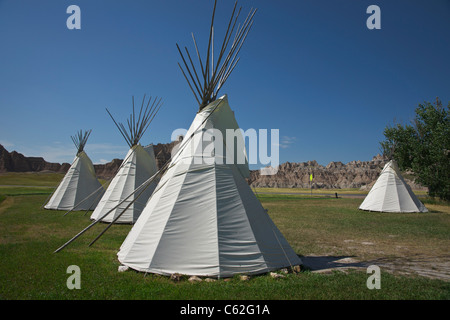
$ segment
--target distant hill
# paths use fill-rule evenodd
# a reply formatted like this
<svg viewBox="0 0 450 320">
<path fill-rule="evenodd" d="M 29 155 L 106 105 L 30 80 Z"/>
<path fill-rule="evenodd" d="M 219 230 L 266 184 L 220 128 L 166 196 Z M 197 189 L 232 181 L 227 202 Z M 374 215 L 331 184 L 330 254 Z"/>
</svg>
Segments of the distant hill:
<svg viewBox="0 0 450 320">
<path fill-rule="evenodd" d="M 170 159 L 172 148 L 180 142 L 175 141 L 170 143 L 164 144 L 159 143 L 153 146 L 154 151 L 157 165 L 158 169 L 159 169 Z M 113 159 L 112 161 L 105 164 L 94 164 L 95 172 L 96 170 L 97 177 L 104 179 L 108 179 L 113 177 L 122 163 L 123 159 Z"/>
<path fill-rule="evenodd" d="M 66 173 L 70 167 L 70 163 L 53 163 L 45 161 L 45 159 L 41 157 L 27 157 L 22 154 L 15 151 L 9 152 L 0 144 L 0 173 L 11 172 L 37 172 L 48 171 L 60 173 Z M 105 164 L 93 164 L 98 177 L 104 179 L 108 179 L 114 176 L 124 159 L 115 159 Z M 170 153 L 172 149 L 178 142 L 178 141 L 170 143 L 153 145 L 158 168 L 162 167 L 165 162 L 169 160 L 171 155 Z"/>
<path fill-rule="evenodd" d="M 315 160 L 306 162 L 295 163 L 287 162 L 280 165 L 276 174 L 272 175 L 261 175 L 259 171 L 252 171 L 249 181 L 253 187 L 259 187 L 310 188 L 310 174 L 313 174 L 312 188 L 316 189 L 321 188 L 333 189 L 350 188 L 360 188 L 370 184 L 377 179 L 386 162 L 379 154 L 369 161 L 352 161 L 346 164 L 339 162 L 331 162 L 326 166 L 319 165 Z"/>
<path fill-rule="evenodd" d="M 306 162 L 295 163 L 287 162 L 280 165 L 275 175 L 261 175 L 259 171 L 252 171 L 248 180 L 249 184 L 253 187 L 293 188 L 310 188 L 310 174 L 313 174 L 312 189 L 319 189 L 321 188 L 332 189 L 359 188 L 363 190 L 369 190 L 374 184 L 387 161 L 382 156 L 378 155 L 373 157 L 371 161 L 364 161 L 356 160 L 345 164 L 341 162 L 331 162 L 325 166 L 319 165 L 315 160 Z M 404 180 L 415 190 L 426 190 L 426 188 L 417 184 L 413 181 L 404 177 Z M 412 177 L 412 172 L 407 174 Z"/>
<path fill-rule="evenodd" d="M 51 163 L 46 161 L 41 157 L 26 157 L 22 154 L 15 151 L 9 152 L 0 144 L 0 172 L 25 172 L 48 171 L 52 171 L 62 173 L 66 173 L 70 166 L 69 162 L 61 164 L 57 163 Z"/>
<path fill-rule="evenodd" d="M 331 162 L 325 166 L 319 165 L 315 160 L 306 162 L 295 163 L 287 162 L 280 165 L 276 174 L 272 175 L 261 175 L 259 170 L 251 171 L 250 177 L 247 180 L 252 187 L 259 187 L 310 188 L 310 174 L 312 171 L 313 177 L 313 189 L 323 188 L 332 189 L 354 188 L 369 189 L 377 179 L 383 167 L 386 162 L 379 154 L 369 161 L 352 161 L 346 164 L 339 162 Z M 51 171 L 61 173 L 66 173 L 70 166 L 69 162 L 61 164 L 47 162 L 41 157 L 27 157 L 15 151 L 9 152 L 0 144 L 0 172 L 19 172 L 42 171 Z M 99 178 L 106 179 L 112 178 L 122 163 L 123 159 L 115 159 L 105 164 L 95 164 L 94 167 Z M 172 148 L 180 142 L 176 141 L 165 144 L 158 144 L 154 145 L 154 150 L 158 168 L 160 168 L 170 159 Z M 405 179 L 413 189 L 426 189 L 416 184 L 412 180 Z"/>
</svg>

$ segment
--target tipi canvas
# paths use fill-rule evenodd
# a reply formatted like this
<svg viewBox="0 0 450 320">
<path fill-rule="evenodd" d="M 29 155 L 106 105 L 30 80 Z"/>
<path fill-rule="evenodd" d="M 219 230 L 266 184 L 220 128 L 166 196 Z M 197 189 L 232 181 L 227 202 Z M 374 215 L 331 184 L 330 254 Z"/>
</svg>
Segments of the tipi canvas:
<svg viewBox="0 0 450 320">
<path fill-rule="evenodd" d="M 147 151 L 139 144 L 130 148 L 117 174 L 115 175 L 102 198 L 90 218 L 94 220 L 99 219 L 109 211 L 112 211 L 100 220 L 103 222 L 111 222 L 117 218 L 116 223 L 134 223 L 138 218 L 146 203 L 156 186 L 156 181 L 146 188 L 138 198 L 132 196 L 125 200 L 125 198 L 135 191 L 141 185 L 158 171 L 152 146 L 146 147 Z M 118 217 L 119 213 L 122 216 Z"/>
<path fill-rule="evenodd" d="M 391 160 L 386 164 L 377 180 L 360 206 L 359 209 L 368 211 L 389 212 L 429 212 L 423 204 L 417 197 L 406 182 L 405 182 L 395 161 Z"/>
<path fill-rule="evenodd" d="M 64 210 L 93 210 L 96 206 L 104 190 L 96 176 L 94 167 L 91 161 L 85 152 L 84 147 L 91 132 L 91 130 L 84 132 L 84 134 L 80 131 L 77 136 L 73 136 L 72 139 L 78 150 L 75 158 L 66 174 L 46 205 L 44 207 L 45 209 Z"/>
<path fill-rule="evenodd" d="M 285 267 L 300 265 L 301 261 L 269 216 L 244 179 L 248 174 L 248 165 L 245 161 L 238 163 L 237 158 L 244 153 L 243 140 L 233 146 L 225 144 L 227 129 L 235 130 L 239 128 L 226 96 L 216 99 L 218 90 L 235 66 L 233 55 L 235 50 L 240 48 L 252 22 L 253 10 L 238 30 L 228 54 L 224 56 L 225 43 L 232 34 L 227 33 L 215 67 L 211 69 L 212 77 L 208 78 L 209 60 L 201 66 L 204 77 L 203 86 L 201 81 L 193 77 L 197 72 L 188 72 L 195 85 L 190 88 L 199 87 L 197 94 L 193 91 L 199 104 L 199 110 L 177 152 L 170 161 L 164 174 L 142 213 L 123 243 L 118 254 L 118 259 L 123 265 L 138 271 L 167 275 L 175 273 L 190 275 L 220 277 L 230 277 L 236 274 L 258 274 Z M 228 30 L 233 30 L 233 11 Z M 208 45 L 208 56 L 214 50 Z M 227 161 L 227 156 L 235 161 Z M 211 25 L 210 42 L 213 30 Z M 216 73 L 212 70 L 223 70 Z M 239 135 L 237 141 L 243 138 Z"/>
<path fill-rule="evenodd" d="M 144 100 L 142 104 L 139 118 L 133 114 L 128 122 L 133 124 L 127 133 L 124 126 L 120 124 L 117 125 L 130 147 L 128 152 L 116 175 L 115 175 L 102 198 L 92 214 L 90 219 L 110 223 L 134 223 L 141 213 L 148 199 L 157 185 L 157 178 L 147 185 L 143 186 L 141 190 L 134 192 L 155 174 L 158 170 L 152 144 L 143 148 L 139 142 L 146 129 L 161 106 L 160 101 L 153 100 L 150 109 L 151 97 L 147 104 L 147 108 L 143 111 Z"/>
</svg>

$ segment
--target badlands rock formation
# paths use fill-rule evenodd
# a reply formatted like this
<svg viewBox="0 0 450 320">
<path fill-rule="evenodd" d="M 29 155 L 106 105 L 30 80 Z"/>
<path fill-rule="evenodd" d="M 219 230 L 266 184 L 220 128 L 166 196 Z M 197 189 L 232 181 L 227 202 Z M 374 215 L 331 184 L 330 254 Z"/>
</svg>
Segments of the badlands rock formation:
<svg viewBox="0 0 450 320">
<path fill-rule="evenodd" d="M 26 157 L 22 154 L 15 151 L 9 152 L 0 144 L 0 172 L 22 172 L 51 171 L 65 173 L 69 169 L 70 165 L 69 163 L 65 163 L 61 164 L 57 163 L 51 163 L 46 161 L 41 157 Z"/>
<path fill-rule="evenodd" d="M 317 189 L 322 188 L 333 189 L 354 188 L 369 189 L 377 179 L 386 162 L 382 156 L 378 155 L 369 161 L 352 161 L 346 164 L 339 162 L 331 162 L 325 166 L 320 165 L 315 161 L 296 163 L 287 162 L 280 165 L 275 175 L 261 175 L 259 171 L 252 171 L 248 182 L 252 187 L 297 188 L 310 188 L 310 174 L 313 174 L 312 188 Z M 422 188 L 416 185 L 411 181 L 404 179 L 415 189 Z"/>
<path fill-rule="evenodd" d="M 314 177 L 312 186 L 314 189 L 323 188 L 334 188 L 338 189 L 349 188 L 360 188 L 369 190 L 378 177 L 386 161 L 379 154 L 369 161 L 352 161 L 346 164 L 339 162 L 331 162 L 326 166 L 319 165 L 316 161 L 312 161 L 296 163 L 287 162 L 280 165 L 275 175 L 261 175 L 259 170 L 251 171 L 250 177 L 247 181 L 253 187 L 273 187 L 296 188 L 310 188 L 310 172 Z M 37 157 L 26 157 L 16 151 L 8 152 L 4 147 L 0 145 L 0 172 L 54 171 L 55 172 L 65 173 L 70 166 L 68 163 L 59 164 L 46 162 L 43 158 Z M 181 140 L 165 144 L 157 144 L 153 146 L 158 167 L 161 168 L 171 157 L 171 151 Z M 95 164 L 94 166 L 98 177 L 104 179 L 111 179 L 117 171 L 122 162 L 122 159 L 114 159 L 110 162 L 105 164 Z M 424 188 L 407 179 L 405 179 L 413 189 L 424 189 Z"/>
</svg>

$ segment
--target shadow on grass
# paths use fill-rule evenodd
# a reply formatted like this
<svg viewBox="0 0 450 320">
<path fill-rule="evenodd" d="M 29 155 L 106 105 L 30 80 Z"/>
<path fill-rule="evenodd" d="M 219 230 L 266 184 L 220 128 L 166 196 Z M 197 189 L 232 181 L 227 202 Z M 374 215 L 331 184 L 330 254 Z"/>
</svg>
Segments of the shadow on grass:
<svg viewBox="0 0 450 320">
<path fill-rule="evenodd" d="M 301 257 L 304 267 L 311 271 L 321 271 L 337 269 L 354 268 L 367 268 L 370 264 L 366 262 L 360 262 L 353 259 L 356 256 L 303 256 Z"/>
</svg>

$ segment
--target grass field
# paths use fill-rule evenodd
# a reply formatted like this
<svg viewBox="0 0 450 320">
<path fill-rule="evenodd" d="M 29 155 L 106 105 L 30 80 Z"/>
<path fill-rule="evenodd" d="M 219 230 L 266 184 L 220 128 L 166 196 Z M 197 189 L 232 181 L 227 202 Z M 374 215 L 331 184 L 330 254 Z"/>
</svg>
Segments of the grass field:
<svg viewBox="0 0 450 320">
<path fill-rule="evenodd" d="M 0 176 L 0 299 L 7 300 L 35 299 L 40 300 L 95 299 L 207 300 L 301 300 L 306 299 L 329 300 L 448 300 L 450 296 L 450 281 L 431 275 L 448 272 L 450 237 L 450 204 L 424 200 L 430 212 L 425 214 L 395 214 L 362 212 L 357 209 L 362 200 L 357 198 L 308 197 L 303 195 L 257 194 L 260 200 L 298 255 L 313 264 L 323 261 L 334 267 L 317 272 L 304 267 L 300 274 L 290 273 L 276 280 L 268 275 L 253 276 L 247 281 L 241 281 L 237 276 L 228 281 L 222 279 L 212 282 L 191 283 L 186 279 L 176 282 L 167 277 L 130 271 L 119 273 L 116 253 L 131 227 L 127 225 L 115 225 L 92 247 L 87 246 L 106 226 L 98 224 L 58 254 L 52 252 L 89 224 L 89 213 L 75 211 L 63 217 L 64 212 L 39 209 L 62 176 L 49 174 L 43 175 L 16 174 Z M 379 265 L 381 270 L 381 289 L 368 290 L 366 284 L 369 275 L 365 271 L 369 264 Z M 69 290 L 66 285 L 69 275 L 66 269 L 71 265 L 78 265 L 81 271 L 81 290 Z M 342 268 L 341 260 L 350 261 L 352 268 Z"/>
<path fill-rule="evenodd" d="M 339 194 L 367 194 L 367 191 L 362 191 L 358 189 L 353 188 L 345 189 L 312 189 L 312 193 L 310 188 L 254 188 L 255 193 L 263 193 L 290 194 L 309 194 L 307 195 L 328 194 L 333 195 L 337 192 Z"/>
<path fill-rule="evenodd" d="M 337 192 L 338 196 L 343 195 L 367 195 L 368 191 L 362 190 L 356 188 L 340 189 L 313 189 L 313 190 L 306 188 L 254 188 L 254 190 L 258 195 L 258 193 L 265 194 L 269 193 L 274 194 L 284 194 L 303 195 L 316 196 L 321 196 L 325 194 L 327 195 L 334 196 Z M 424 196 L 428 193 L 423 190 L 415 190 L 415 194 L 418 196 Z"/>
</svg>

